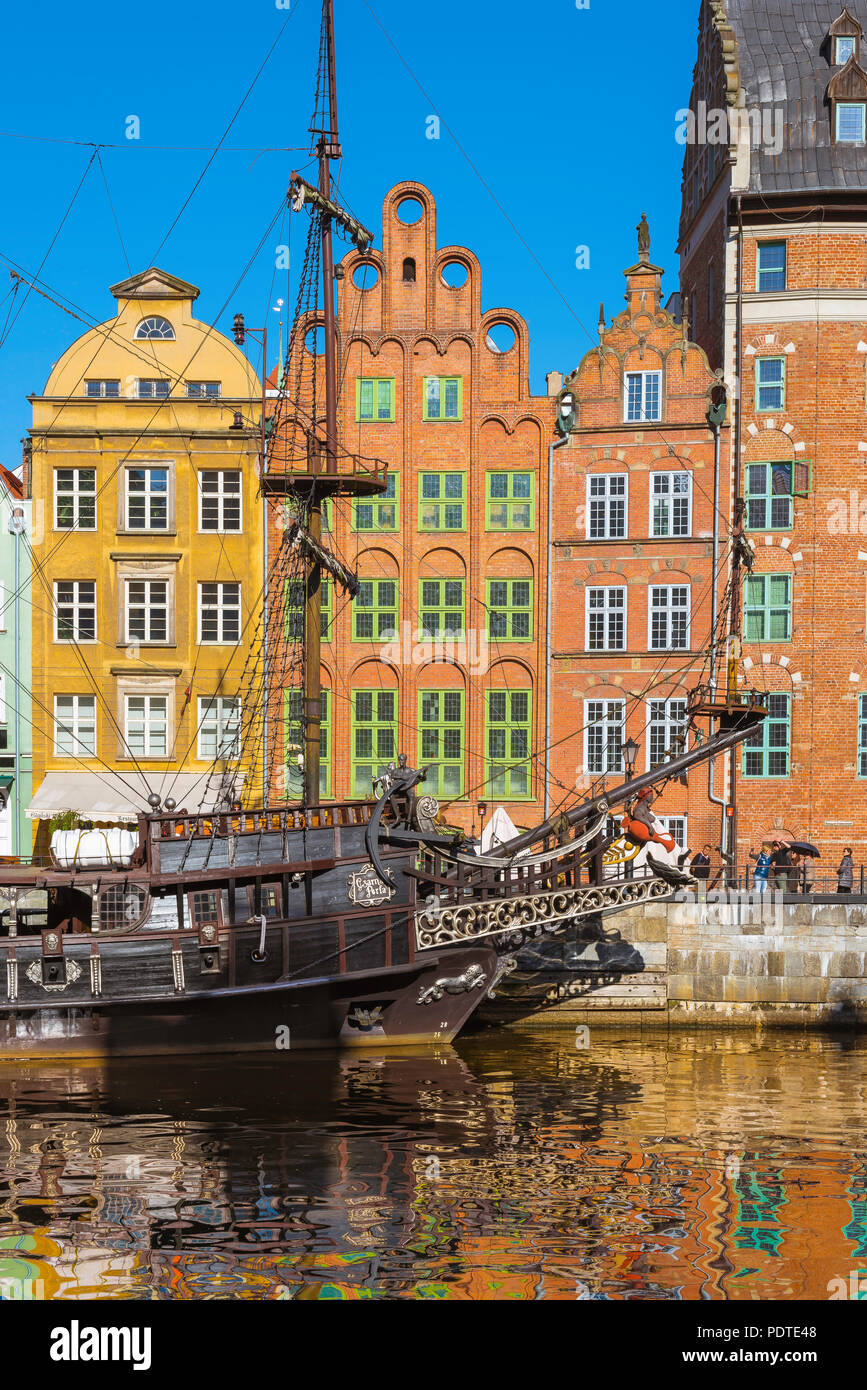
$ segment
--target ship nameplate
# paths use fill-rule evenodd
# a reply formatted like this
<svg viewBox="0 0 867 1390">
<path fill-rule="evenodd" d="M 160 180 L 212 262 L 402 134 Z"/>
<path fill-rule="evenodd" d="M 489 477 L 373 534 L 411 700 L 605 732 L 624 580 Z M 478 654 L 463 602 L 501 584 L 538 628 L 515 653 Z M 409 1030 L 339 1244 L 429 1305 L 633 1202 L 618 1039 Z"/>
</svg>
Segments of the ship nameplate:
<svg viewBox="0 0 867 1390">
<path fill-rule="evenodd" d="M 368 907 L 380 906 L 394 897 L 395 891 L 382 882 L 371 863 L 360 870 L 355 871 L 350 875 L 348 893 L 350 900 L 359 906 Z"/>
</svg>

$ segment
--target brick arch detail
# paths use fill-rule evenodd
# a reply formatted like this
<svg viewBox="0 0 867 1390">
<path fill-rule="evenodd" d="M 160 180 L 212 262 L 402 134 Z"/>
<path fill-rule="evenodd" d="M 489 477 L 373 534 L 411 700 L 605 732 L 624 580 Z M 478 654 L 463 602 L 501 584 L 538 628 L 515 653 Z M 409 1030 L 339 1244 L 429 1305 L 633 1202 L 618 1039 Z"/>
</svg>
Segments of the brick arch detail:
<svg viewBox="0 0 867 1390">
<path fill-rule="evenodd" d="M 803 552 L 792 550 L 792 542 L 789 536 L 772 533 L 758 532 L 750 536 L 753 551 L 757 559 L 773 551 L 782 550 L 790 563 L 793 577 L 798 577 L 802 572 Z M 757 574 L 774 572 L 770 571 L 757 570 Z"/>
<path fill-rule="evenodd" d="M 784 656 L 779 656 L 763 647 L 762 644 L 750 644 L 748 648 L 745 643 L 745 653 L 742 663 L 743 671 L 742 682 L 746 687 L 758 688 L 751 678 L 751 673 L 778 671 L 784 680 L 788 681 L 792 693 L 797 692 L 805 683 L 803 673 L 798 670 L 791 671 L 791 658 Z M 767 689 L 768 683 L 766 678 L 762 683 Z"/>
<path fill-rule="evenodd" d="M 766 431 L 778 433 L 784 436 L 790 444 L 795 455 L 806 453 L 807 443 L 799 427 L 791 422 L 788 418 L 774 416 L 770 417 L 762 416 L 759 421 L 747 425 L 746 432 L 750 439 L 764 438 Z M 746 456 L 749 446 L 748 442 L 741 445 L 741 454 Z M 768 462 L 764 459 L 746 460 L 750 462 Z"/>
</svg>

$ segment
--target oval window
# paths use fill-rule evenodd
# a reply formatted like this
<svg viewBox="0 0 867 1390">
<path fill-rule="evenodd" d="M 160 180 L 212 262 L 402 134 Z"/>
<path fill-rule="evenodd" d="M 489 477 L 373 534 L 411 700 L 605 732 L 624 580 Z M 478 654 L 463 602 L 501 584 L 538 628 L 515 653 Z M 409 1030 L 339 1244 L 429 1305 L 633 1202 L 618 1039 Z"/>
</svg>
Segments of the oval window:
<svg viewBox="0 0 867 1390">
<path fill-rule="evenodd" d="M 490 325 L 486 331 L 486 344 L 489 350 L 497 354 L 504 354 L 509 352 L 516 342 L 516 334 L 514 329 L 509 323 L 499 322 Z"/>
<path fill-rule="evenodd" d="M 441 277 L 443 284 L 450 288 L 458 289 L 466 284 L 468 277 L 468 269 L 464 263 L 457 261 L 451 261 L 442 266 Z"/>
<path fill-rule="evenodd" d="M 421 202 L 415 198 L 404 198 L 397 206 L 397 216 L 404 225 L 413 226 L 420 222 L 424 213 L 424 208 Z"/>
<path fill-rule="evenodd" d="M 373 262 L 361 262 L 354 270 L 352 274 L 352 282 L 358 289 L 363 291 L 373 288 L 379 280 L 379 269 Z"/>
</svg>

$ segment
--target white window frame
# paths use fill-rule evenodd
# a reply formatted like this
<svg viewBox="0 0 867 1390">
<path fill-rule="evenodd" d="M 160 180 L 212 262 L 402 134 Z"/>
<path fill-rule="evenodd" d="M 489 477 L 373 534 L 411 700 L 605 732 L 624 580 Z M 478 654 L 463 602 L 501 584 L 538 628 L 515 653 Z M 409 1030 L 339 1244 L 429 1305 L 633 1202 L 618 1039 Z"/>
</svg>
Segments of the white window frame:
<svg viewBox="0 0 867 1390">
<path fill-rule="evenodd" d="M 209 380 L 207 381 L 187 381 L 185 393 L 187 399 L 202 400 L 215 400 L 221 398 L 221 381 Z M 206 388 L 215 388 L 210 391 Z"/>
<path fill-rule="evenodd" d="M 234 581 L 200 581 L 198 585 L 198 641 L 200 645 L 228 645 L 237 646 L 240 642 L 243 629 L 242 618 L 242 603 L 241 584 Z M 214 608 L 218 622 L 218 635 L 215 639 L 203 637 L 204 617 L 204 590 L 213 586 L 217 588 L 216 604 Z M 224 636 L 226 614 L 237 610 L 238 634 L 237 638 L 228 638 Z M 225 603 L 225 590 L 237 590 L 237 602 Z"/>
<path fill-rule="evenodd" d="M 586 540 L 619 539 L 627 540 L 629 531 L 629 474 L 619 473 L 592 473 L 587 475 L 585 488 L 586 510 Z M 604 526 L 602 535 L 594 535 L 592 527 L 592 505 L 604 507 Z M 612 506 L 622 504 L 623 510 L 623 533 L 612 531 Z M 593 484 L 604 481 L 604 490 L 602 495 L 592 496 Z M 612 494 L 612 487 L 615 481 L 623 488 L 622 494 Z"/>
<path fill-rule="evenodd" d="M 54 617 L 54 641 L 63 644 L 74 643 L 94 646 L 98 640 L 98 606 L 96 581 L 90 580 L 55 580 L 53 595 Z M 60 623 L 58 589 L 61 584 L 71 584 L 73 588 L 72 608 L 73 612 L 73 634 L 70 638 L 59 635 L 59 621 Z M 87 584 L 93 591 L 93 604 L 88 600 L 86 607 L 93 607 L 94 623 L 94 633 L 92 637 L 82 637 L 80 623 L 81 597 L 81 586 Z"/>
<path fill-rule="evenodd" d="M 201 469 L 198 475 L 199 507 L 198 529 L 200 533 L 210 535 L 233 534 L 241 534 L 243 530 L 243 477 L 240 469 Z M 218 480 L 216 492 L 208 494 L 210 500 L 216 499 L 218 526 L 214 528 L 204 526 L 204 506 L 205 500 L 204 479 L 215 475 Z M 233 502 L 237 496 L 238 512 L 238 526 L 229 528 L 225 527 L 225 506 L 227 497 Z M 225 481 L 227 477 L 237 478 L 237 494 L 226 494 Z"/>
<path fill-rule="evenodd" d="M 660 816 L 656 817 L 657 822 L 661 829 L 675 839 L 676 845 L 681 852 L 685 852 L 689 847 L 689 818 L 687 814 L 676 816 Z M 675 831 L 674 826 L 682 824 L 682 838 L 679 839 Z"/>
<path fill-rule="evenodd" d="M 622 773 L 624 769 L 623 745 L 625 741 L 625 699 L 584 699 L 584 762 L 586 774 L 591 777 L 598 777 L 613 773 Z M 591 767 L 591 738 L 594 730 L 602 730 L 601 746 L 603 767 L 598 770 Z M 610 732 L 614 728 L 620 728 L 620 757 L 616 765 L 608 766 L 608 749 L 611 741 Z M 594 705 L 601 705 L 606 707 L 602 717 L 598 719 L 591 710 Z M 614 706 L 619 710 L 619 716 L 615 717 L 610 713 Z"/>
<path fill-rule="evenodd" d="M 124 641 L 128 644 L 155 645 L 165 645 L 170 643 L 172 634 L 171 611 L 172 590 L 170 580 L 165 578 L 154 579 L 142 576 L 132 576 L 123 578 L 124 588 Z M 134 584 L 140 584 L 145 586 L 144 605 L 135 604 L 136 608 L 143 607 L 145 622 L 145 635 L 131 633 L 131 609 L 130 586 Z M 164 636 L 152 636 L 154 615 L 159 612 L 164 615 Z M 155 586 L 161 586 L 164 593 L 164 601 L 154 600 L 153 590 Z"/>
<path fill-rule="evenodd" d="M 5 724 L 7 721 L 6 698 L 6 674 L 0 671 L 0 723 Z"/>
<path fill-rule="evenodd" d="M 120 399 L 120 379 L 86 379 L 85 384 L 85 397 L 91 399 Z M 118 389 L 111 391 L 105 390 L 109 385 Z M 96 387 L 96 390 L 91 390 L 90 387 Z"/>
<path fill-rule="evenodd" d="M 140 399 L 163 400 L 169 398 L 171 393 L 171 380 L 163 378 L 136 379 L 136 397 Z M 154 389 L 143 390 L 144 387 L 153 388 L 163 385 L 167 388 L 165 392 L 159 392 Z"/>
<path fill-rule="evenodd" d="M 144 463 L 127 466 L 124 470 L 124 507 L 123 516 L 124 530 L 136 534 L 166 534 L 171 532 L 172 500 L 171 495 L 173 476 L 172 469 L 166 464 Z M 144 492 L 135 495 L 138 501 L 144 501 L 147 523 L 143 526 L 132 526 L 130 519 L 130 512 L 132 497 L 130 486 L 132 475 L 137 472 L 146 474 Z M 153 525 L 152 504 L 154 499 L 165 501 L 165 525 Z M 150 475 L 158 471 L 164 473 L 166 477 L 165 491 L 157 490 L 152 487 Z"/>
<path fill-rule="evenodd" d="M 630 371 L 624 373 L 623 415 L 625 423 L 630 424 L 659 423 L 663 420 L 663 375 L 662 368 L 652 370 Z M 635 418 L 629 415 L 629 393 L 630 379 L 641 378 L 641 394 L 640 413 Z M 658 414 L 650 416 L 646 413 L 647 409 L 648 383 L 653 376 L 658 379 Z"/>
<path fill-rule="evenodd" d="M 672 470 L 651 470 L 649 477 L 649 521 L 648 538 L 653 539 L 684 539 L 692 536 L 693 518 L 693 476 L 686 468 Z M 686 500 L 687 504 L 687 528 L 685 532 L 675 533 L 672 528 L 673 507 L 675 496 L 673 489 L 673 479 L 682 476 L 687 478 Z M 655 505 L 657 501 L 665 502 L 669 528 L 663 533 L 656 533 L 654 529 Z M 658 497 L 655 492 L 655 483 L 657 478 L 665 478 L 669 480 L 668 492 Z"/>
<path fill-rule="evenodd" d="M 53 471 L 54 503 L 54 529 L 65 534 L 71 531 L 96 531 L 98 527 L 97 496 L 97 471 L 95 466 L 67 468 L 55 467 Z M 59 525 L 59 504 L 61 497 L 72 500 L 74 512 L 73 525 L 69 527 Z M 94 521 L 92 526 L 82 526 L 80 520 L 80 501 L 84 497 L 93 499 L 94 509 Z M 61 472 L 73 473 L 73 486 L 70 492 L 61 494 L 58 485 L 58 477 Z M 93 491 L 84 491 L 80 485 L 80 476 L 84 471 L 93 472 Z"/>
<path fill-rule="evenodd" d="M 691 585 L 682 583 L 661 585 L 650 583 L 648 587 L 648 626 L 647 630 L 648 652 L 690 651 L 691 638 Z M 685 611 L 681 606 L 673 607 L 670 596 L 673 590 L 686 590 L 686 619 L 685 642 L 681 645 L 673 646 L 670 641 L 672 634 L 674 613 Z M 654 613 L 666 613 L 666 637 L 668 641 L 662 645 L 653 645 L 653 623 Z M 670 595 L 665 609 L 655 607 L 653 599 L 655 591 L 665 591 Z"/>
<path fill-rule="evenodd" d="M 197 743 L 197 756 L 201 761 L 227 760 L 238 757 L 240 750 L 240 733 L 241 705 L 239 697 L 211 696 L 199 696 L 198 700 Z M 203 747 L 206 731 L 213 731 L 214 751 L 210 752 Z M 226 736 L 234 724 L 234 734 L 230 744 L 226 744 Z"/>
<path fill-rule="evenodd" d="M 621 652 L 627 650 L 628 638 L 628 590 L 626 585 L 586 585 L 585 590 L 585 651 L 590 652 Z M 591 616 L 603 615 L 605 638 L 604 646 L 591 646 Z M 616 645 L 610 645 L 611 631 L 611 619 L 616 616 L 622 617 L 622 641 Z M 592 604 L 591 596 L 598 593 L 604 594 L 604 602 L 597 607 Z M 622 604 L 616 605 L 611 601 L 614 593 L 622 595 Z"/>
<path fill-rule="evenodd" d="M 97 744 L 97 720 L 96 697 L 87 695 L 62 695 L 54 694 L 54 717 L 53 744 L 55 757 L 83 758 L 96 756 Z M 62 718 L 57 707 L 61 700 L 72 701 L 71 719 Z M 62 727 L 74 746 L 72 752 L 60 746 L 59 731 Z M 80 735 L 84 726 L 92 733 L 92 748 Z M 81 707 L 85 704 L 90 705 L 90 713 L 86 718 Z"/>
<path fill-rule="evenodd" d="M 678 734 L 687 734 L 688 726 L 688 714 L 686 697 L 677 695 L 646 700 L 646 745 L 645 754 L 646 772 L 661 764 L 652 762 L 652 743 L 651 730 L 655 727 L 663 729 L 665 747 L 670 748 L 674 737 Z M 673 718 L 671 708 L 675 702 L 683 706 L 683 714 L 681 719 Z M 664 705 L 664 718 L 661 720 L 652 718 L 654 705 Z M 683 752 L 687 748 L 688 742 L 683 745 Z"/>
<path fill-rule="evenodd" d="M 129 754 L 137 758 L 152 758 L 164 760 L 170 756 L 169 741 L 169 697 L 165 694 L 150 694 L 142 692 L 129 692 L 124 695 L 124 740 Z M 133 750 L 130 738 L 130 703 L 134 700 L 144 701 L 143 723 L 143 748 Z M 164 724 L 165 744 L 165 751 L 155 751 L 152 745 L 152 733 L 153 727 L 152 710 L 156 702 L 163 705 L 165 716 Z"/>
<path fill-rule="evenodd" d="M 837 35 L 834 40 L 834 66 L 843 66 L 848 62 L 849 58 L 855 56 L 856 48 L 856 39 L 854 35 Z M 840 48 L 841 42 L 852 46 L 849 57 L 840 57 Z"/>
</svg>

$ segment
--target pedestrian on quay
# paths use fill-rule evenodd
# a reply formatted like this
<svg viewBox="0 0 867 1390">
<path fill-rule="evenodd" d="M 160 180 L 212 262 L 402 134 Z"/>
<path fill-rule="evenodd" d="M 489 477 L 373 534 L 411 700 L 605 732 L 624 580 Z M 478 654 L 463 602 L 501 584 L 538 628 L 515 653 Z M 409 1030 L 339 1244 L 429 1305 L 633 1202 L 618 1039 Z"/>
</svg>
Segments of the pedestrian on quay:
<svg viewBox="0 0 867 1390">
<path fill-rule="evenodd" d="M 691 862 L 690 869 L 693 876 L 699 880 L 705 880 L 709 879 L 710 871 L 710 866 L 711 844 L 705 844 L 699 853 L 694 856 Z"/>
<path fill-rule="evenodd" d="M 845 847 L 842 859 L 837 871 L 838 882 L 837 893 L 853 893 L 854 867 L 851 847 Z"/>
<path fill-rule="evenodd" d="M 804 854 L 800 868 L 800 872 L 801 890 L 803 894 L 807 895 L 812 893 L 815 879 L 815 865 L 812 856 Z"/>
<path fill-rule="evenodd" d="M 785 892 L 787 888 L 790 863 L 790 853 L 787 845 L 779 841 L 774 841 L 771 858 L 772 870 L 774 874 L 776 887 L 780 892 Z"/>
<path fill-rule="evenodd" d="M 801 856 L 793 851 L 790 856 L 790 864 L 787 878 L 786 891 L 791 894 L 797 894 L 798 890 L 800 866 L 801 866 Z"/>
<path fill-rule="evenodd" d="M 756 861 L 753 876 L 754 880 L 753 887 L 756 892 L 762 893 L 767 892 L 771 869 L 771 855 L 772 845 L 767 841 L 763 841 L 760 854 L 750 850 L 749 859 Z"/>
</svg>

